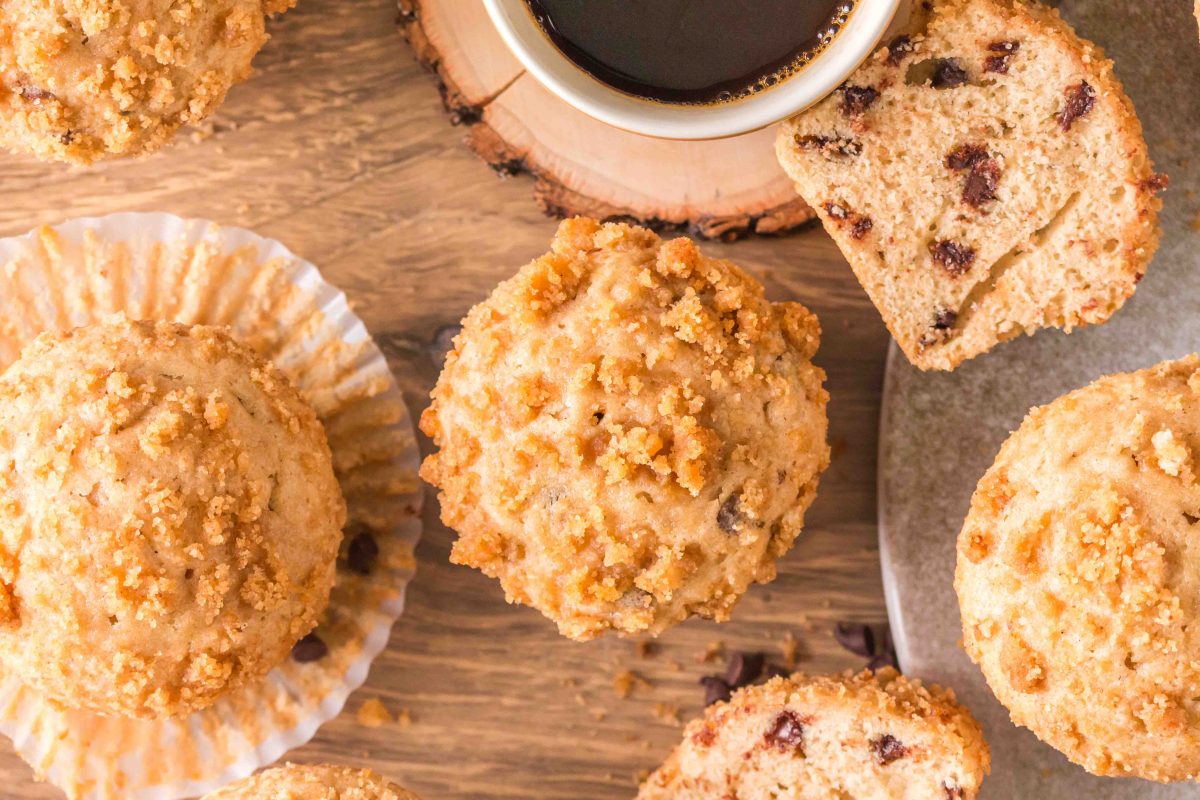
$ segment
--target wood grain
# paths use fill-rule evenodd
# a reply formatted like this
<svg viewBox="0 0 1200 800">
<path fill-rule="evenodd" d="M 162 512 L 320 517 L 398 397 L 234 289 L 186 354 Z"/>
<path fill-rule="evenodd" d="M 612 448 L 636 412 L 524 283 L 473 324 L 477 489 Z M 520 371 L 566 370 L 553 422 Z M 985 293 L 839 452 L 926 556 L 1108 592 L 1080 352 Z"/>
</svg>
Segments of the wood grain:
<svg viewBox="0 0 1200 800">
<path fill-rule="evenodd" d="M 463 798 L 631 798 L 637 772 L 657 765 L 679 737 L 679 729 L 656 718 L 655 703 L 677 707 L 683 720 L 699 712 L 703 698 L 697 679 L 721 666 L 696 662 L 707 644 L 720 639 L 731 647 L 774 650 L 789 631 L 801 641 L 802 668 L 818 672 L 861 666 L 861 660 L 840 650 L 830 634 L 833 621 L 884 619 L 875 533 L 876 428 L 887 333 L 839 254 L 821 230 L 811 229 L 786 237 L 707 244 L 706 250 L 736 260 L 762 277 L 773 299 L 799 299 L 818 313 L 826 330 L 818 361 L 827 370 L 834 456 L 801 539 L 772 585 L 753 588 L 725 626 L 693 620 L 664 635 L 658 655 L 638 660 L 632 641 L 613 638 L 586 644 L 568 642 L 531 609 L 506 606 L 497 583 L 446 561 L 452 534 L 436 522 L 436 500 L 427 498 L 426 530 L 407 610 L 365 686 L 311 744 L 289 755 L 292 760 L 370 765 L 432 800 Z M 260 73 L 233 92 L 207 135 L 183 136 L 175 146 L 146 160 L 77 170 L 0 156 L 0 235 L 18 234 L 39 223 L 122 210 L 160 210 L 248 227 L 284 242 L 345 289 L 388 356 L 415 416 L 423 407 L 437 372 L 434 333 L 455 323 L 499 281 L 546 248 L 555 226 L 529 200 L 529 179 L 500 180 L 460 144 L 462 132 L 447 125 L 437 90 L 395 31 L 396 11 L 388 0 L 307 0 L 272 26 L 274 37 L 256 62 Z M 33 783 L 29 769 L 0 740 L 0 797 L 45 800 L 61 796 L 51 786 Z M 375 696 L 394 712 L 409 709 L 414 723 L 370 729 L 356 722 L 354 711 Z M 630 667 L 653 685 L 622 700 L 613 692 L 613 676 Z"/>
<path fill-rule="evenodd" d="M 770 128 L 723 140 L 676 142 L 635 134 L 606 125 L 566 104 L 525 71 L 492 24 L 481 0 L 399 0 L 401 30 L 419 60 L 436 75 L 449 118 L 468 129 L 467 144 L 500 174 L 528 173 L 534 177 L 533 198 L 544 210 L 564 216 L 629 217 L 655 227 L 681 228 L 704 238 L 734 239 L 751 233 L 772 234 L 792 229 L 814 219 L 814 212 L 797 195 L 773 155 L 774 128 Z"/>
</svg>

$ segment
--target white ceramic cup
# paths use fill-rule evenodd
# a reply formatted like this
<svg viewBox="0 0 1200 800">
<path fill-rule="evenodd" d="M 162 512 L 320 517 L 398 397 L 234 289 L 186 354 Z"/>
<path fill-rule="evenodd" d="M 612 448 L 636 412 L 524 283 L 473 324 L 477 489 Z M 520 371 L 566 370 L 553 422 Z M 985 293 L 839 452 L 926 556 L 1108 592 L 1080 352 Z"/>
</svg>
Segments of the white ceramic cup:
<svg viewBox="0 0 1200 800">
<path fill-rule="evenodd" d="M 505 42 L 530 73 L 559 97 L 576 108 L 608 124 L 640 134 L 669 139 L 713 139 L 737 135 L 760 129 L 809 107 L 831 93 L 873 52 L 906 0 L 857 0 L 849 20 L 827 48 L 815 57 L 811 64 L 774 86 L 732 102 L 707 105 L 668 104 L 630 95 L 599 81 L 570 60 L 549 40 L 524 0 L 483 0 L 490 16 Z"/>
</svg>

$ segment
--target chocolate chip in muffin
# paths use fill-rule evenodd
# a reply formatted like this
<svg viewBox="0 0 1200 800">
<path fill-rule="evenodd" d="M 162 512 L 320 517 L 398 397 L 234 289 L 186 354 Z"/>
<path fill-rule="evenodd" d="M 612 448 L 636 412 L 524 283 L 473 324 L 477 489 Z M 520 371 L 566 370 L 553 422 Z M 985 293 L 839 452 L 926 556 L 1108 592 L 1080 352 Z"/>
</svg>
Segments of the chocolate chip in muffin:
<svg viewBox="0 0 1200 800">
<path fill-rule="evenodd" d="M 799 755 L 803 756 L 804 722 L 794 711 L 786 710 L 778 715 L 765 735 L 765 739 L 767 743 L 781 750 L 792 751 Z"/>
<path fill-rule="evenodd" d="M 894 38 L 888 45 L 888 55 L 885 63 L 891 66 L 898 66 L 904 59 L 904 58 L 913 52 L 914 46 L 910 36 L 906 35 L 901 35 Z"/>
<path fill-rule="evenodd" d="M 986 57 L 984 64 L 984 72 L 1007 74 L 1012 57 L 1019 50 L 1020 44 L 1014 41 L 995 41 L 988 46 L 988 50 L 995 54 Z"/>
<path fill-rule="evenodd" d="M 19 89 L 19 94 L 22 99 L 32 102 L 39 102 L 43 100 L 49 100 L 56 99 L 56 96 L 50 92 L 37 87 L 26 86 Z"/>
<path fill-rule="evenodd" d="M 861 143 L 853 139 L 842 137 L 831 137 L 811 135 L 796 135 L 793 140 L 798 148 L 808 150 L 816 150 L 829 159 L 858 157 L 862 151 Z"/>
<path fill-rule="evenodd" d="M 735 534 L 744 526 L 745 517 L 740 508 L 740 493 L 735 492 L 731 494 L 723 501 L 718 510 L 717 517 L 717 523 L 721 530 L 730 534 Z"/>
<path fill-rule="evenodd" d="M 944 163 L 949 169 L 958 171 L 971 168 L 990 157 L 985 145 L 977 143 L 967 143 L 957 146 L 946 155 Z"/>
<path fill-rule="evenodd" d="M 310 663 L 324 658 L 328 653 L 328 645 L 314 632 L 300 639 L 293 648 L 291 655 L 294 661 L 301 663 Z"/>
<path fill-rule="evenodd" d="M 973 165 L 967 175 L 962 192 L 962 201 L 975 208 L 980 208 L 997 199 L 996 192 L 1001 174 L 1001 168 L 998 160 L 987 158 Z"/>
<path fill-rule="evenodd" d="M 934 261 L 941 266 L 953 277 L 960 276 L 969 270 L 975 259 L 976 253 L 972 248 L 951 240 L 937 240 L 928 246 Z"/>
<path fill-rule="evenodd" d="M 1095 105 L 1096 92 L 1085 80 L 1081 82 L 1064 90 L 1065 100 L 1064 106 L 1057 116 L 1057 121 L 1061 129 L 1065 132 L 1069 131 L 1075 121 L 1089 113 Z"/>
<path fill-rule="evenodd" d="M 852 239 L 861 240 L 873 227 L 873 223 L 871 219 L 865 216 L 859 215 L 852 225 L 851 232 Z"/>
<path fill-rule="evenodd" d="M 887 765 L 907 755 L 908 749 L 900 741 L 890 734 L 885 734 L 870 740 L 870 747 L 875 756 L 877 762 L 881 765 Z"/>
<path fill-rule="evenodd" d="M 842 100 L 840 108 L 842 114 L 849 117 L 861 116 L 881 97 L 878 90 L 870 86 L 846 86 L 842 91 Z"/>
<path fill-rule="evenodd" d="M 970 78 L 958 59 L 950 58 L 936 60 L 931 80 L 934 89 L 945 89 L 956 88 L 967 83 Z"/>
</svg>

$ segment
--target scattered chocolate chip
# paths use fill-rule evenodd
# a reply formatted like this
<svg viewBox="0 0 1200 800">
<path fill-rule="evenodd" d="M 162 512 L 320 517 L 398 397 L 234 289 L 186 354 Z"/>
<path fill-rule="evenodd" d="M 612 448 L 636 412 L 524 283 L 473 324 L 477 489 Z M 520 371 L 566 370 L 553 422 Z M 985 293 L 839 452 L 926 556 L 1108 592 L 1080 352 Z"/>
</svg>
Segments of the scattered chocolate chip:
<svg viewBox="0 0 1200 800">
<path fill-rule="evenodd" d="M 781 677 L 789 677 L 793 672 L 786 667 L 775 663 L 768 663 L 764 669 L 762 677 L 764 681 L 768 681 L 774 678 Z"/>
<path fill-rule="evenodd" d="M 1003 74 L 1007 74 L 1013 55 L 1018 51 L 1020 46 L 1018 42 L 1010 41 L 998 41 L 990 44 L 987 49 L 1000 55 L 988 56 L 984 62 L 984 72 Z"/>
<path fill-rule="evenodd" d="M 730 534 L 736 534 L 744 524 L 745 520 L 740 508 L 740 493 L 735 492 L 729 495 L 722 503 L 717 512 L 717 523 L 721 530 Z"/>
<path fill-rule="evenodd" d="M 309 663 L 319 660 L 327 655 L 328 648 L 324 641 L 314 633 L 309 633 L 298 641 L 293 648 L 291 655 L 293 660 L 299 663 Z"/>
<path fill-rule="evenodd" d="M 934 89 L 948 89 L 958 87 L 968 82 L 968 74 L 957 59 L 937 59 L 931 81 Z"/>
<path fill-rule="evenodd" d="M 908 749 L 898 740 L 890 734 L 885 734 L 870 740 L 870 746 L 879 765 L 887 765 L 903 757 L 908 753 Z"/>
<path fill-rule="evenodd" d="M 28 101 L 35 102 L 43 100 L 55 99 L 56 97 L 53 93 L 36 87 L 22 87 L 19 91 L 21 98 Z"/>
<path fill-rule="evenodd" d="M 804 729 L 804 722 L 794 711 L 786 710 L 778 715 L 765 735 L 766 742 L 781 750 L 793 751 L 799 755 L 804 755 L 803 745 Z"/>
<path fill-rule="evenodd" d="M 1169 183 L 1169 177 L 1163 173 L 1153 173 L 1152 175 L 1139 183 L 1139 188 L 1143 191 L 1153 194 L 1156 194 L 1166 189 Z"/>
<path fill-rule="evenodd" d="M 899 672 L 899 664 L 897 656 L 893 648 L 889 647 L 882 652 L 871 659 L 865 667 L 872 672 L 876 672 L 885 668 L 891 668 Z"/>
<path fill-rule="evenodd" d="M 1095 91 L 1085 80 L 1076 85 L 1063 90 L 1066 100 L 1063 108 L 1057 116 L 1057 121 L 1060 127 L 1064 132 L 1069 131 L 1075 121 L 1090 112 L 1094 106 L 1096 95 Z"/>
<path fill-rule="evenodd" d="M 71 130 L 67 130 L 59 136 L 60 142 L 64 145 L 69 145 L 75 141 L 76 133 Z"/>
<path fill-rule="evenodd" d="M 725 702 L 729 700 L 731 696 L 731 688 L 727 682 L 718 676 L 708 675 L 701 678 L 699 682 L 705 689 L 705 707 L 709 706 L 717 702 Z"/>
<path fill-rule="evenodd" d="M 765 662 L 765 654 L 761 652 L 753 652 L 735 651 L 729 659 L 724 680 L 731 687 L 738 688 L 748 685 L 758 679 L 762 674 Z"/>
<path fill-rule="evenodd" d="M 370 531 L 364 530 L 351 540 L 347 550 L 347 564 L 351 571 L 365 576 L 370 574 L 378 557 L 380 550 L 377 540 Z"/>
<path fill-rule="evenodd" d="M 873 223 L 870 218 L 860 215 L 853 224 L 851 230 L 851 236 L 857 240 L 861 240 L 873 227 Z"/>
<path fill-rule="evenodd" d="M 969 270 L 975 259 L 976 255 L 975 251 L 969 247 L 950 240 L 938 240 L 931 243 L 929 247 L 933 260 L 940 265 L 953 277 L 960 276 Z"/>
<path fill-rule="evenodd" d="M 906 56 L 913 52 L 914 47 L 910 37 L 907 35 L 900 35 L 893 39 L 888 45 L 888 54 L 886 62 L 889 66 L 896 66 L 900 64 Z"/>
<path fill-rule="evenodd" d="M 184 580 L 191 580 L 194 576 L 194 569 L 190 568 L 186 568 L 184 572 Z"/>
<path fill-rule="evenodd" d="M 842 114 L 849 117 L 862 116 L 880 97 L 879 91 L 873 87 L 847 86 L 842 89 L 842 100 L 840 108 Z"/>
<path fill-rule="evenodd" d="M 864 657 L 869 657 L 875 655 L 875 639 L 874 634 L 870 627 L 860 623 L 837 622 L 834 631 L 835 638 L 842 647 L 855 654 Z"/>
<path fill-rule="evenodd" d="M 983 145 L 978 143 L 968 143 L 957 146 L 946 155 L 944 162 L 947 168 L 958 171 L 971 168 L 980 163 L 990 158 L 987 148 Z"/>
<path fill-rule="evenodd" d="M 843 158 L 851 158 L 859 156 L 862 151 L 862 144 L 856 140 L 840 137 L 829 137 L 810 135 L 797 135 L 793 138 L 798 148 L 809 150 L 817 150 L 828 159 Z"/>
<path fill-rule="evenodd" d="M 996 192 L 1001 174 L 1001 168 L 998 160 L 987 158 L 972 166 L 965 180 L 962 195 L 962 200 L 972 207 L 979 208 L 995 200 L 997 196 Z"/>
</svg>

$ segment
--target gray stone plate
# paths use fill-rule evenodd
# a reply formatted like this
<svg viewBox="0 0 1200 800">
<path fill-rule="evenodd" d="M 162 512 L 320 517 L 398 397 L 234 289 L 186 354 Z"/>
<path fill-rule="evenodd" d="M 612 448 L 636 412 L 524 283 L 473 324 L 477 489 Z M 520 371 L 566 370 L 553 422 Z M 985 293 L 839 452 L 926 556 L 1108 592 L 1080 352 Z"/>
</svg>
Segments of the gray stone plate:
<svg viewBox="0 0 1200 800">
<path fill-rule="evenodd" d="M 1137 780 L 1096 778 L 1085 773 L 1023 729 L 1014 727 L 960 647 L 960 621 L 953 586 L 955 541 L 976 484 L 1009 432 L 1017 427 L 1028 410 L 1107 373 L 1137 369 L 1200 349 L 1200 234 L 1197 230 L 1200 193 L 1200 46 L 1191 0 L 1063 0 L 1058 7 L 1082 34 L 1105 46 L 1136 104 L 1158 169 L 1169 174 L 1172 183 L 1165 196 L 1163 245 L 1133 299 L 1108 324 L 1067 335 L 1052 330 L 1006 344 L 948 374 L 917 372 L 893 346 L 888 362 L 881 426 L 879 469 L 880 548 L 887 600 L 901 664 L 907 673 L 952 687 L 983 723 L 993 751 L 993 773 L 984 786 L 984 800 L 1200 798 L 1200 787 L 1189 785 L 1162 786 Z"/>
</svg>

